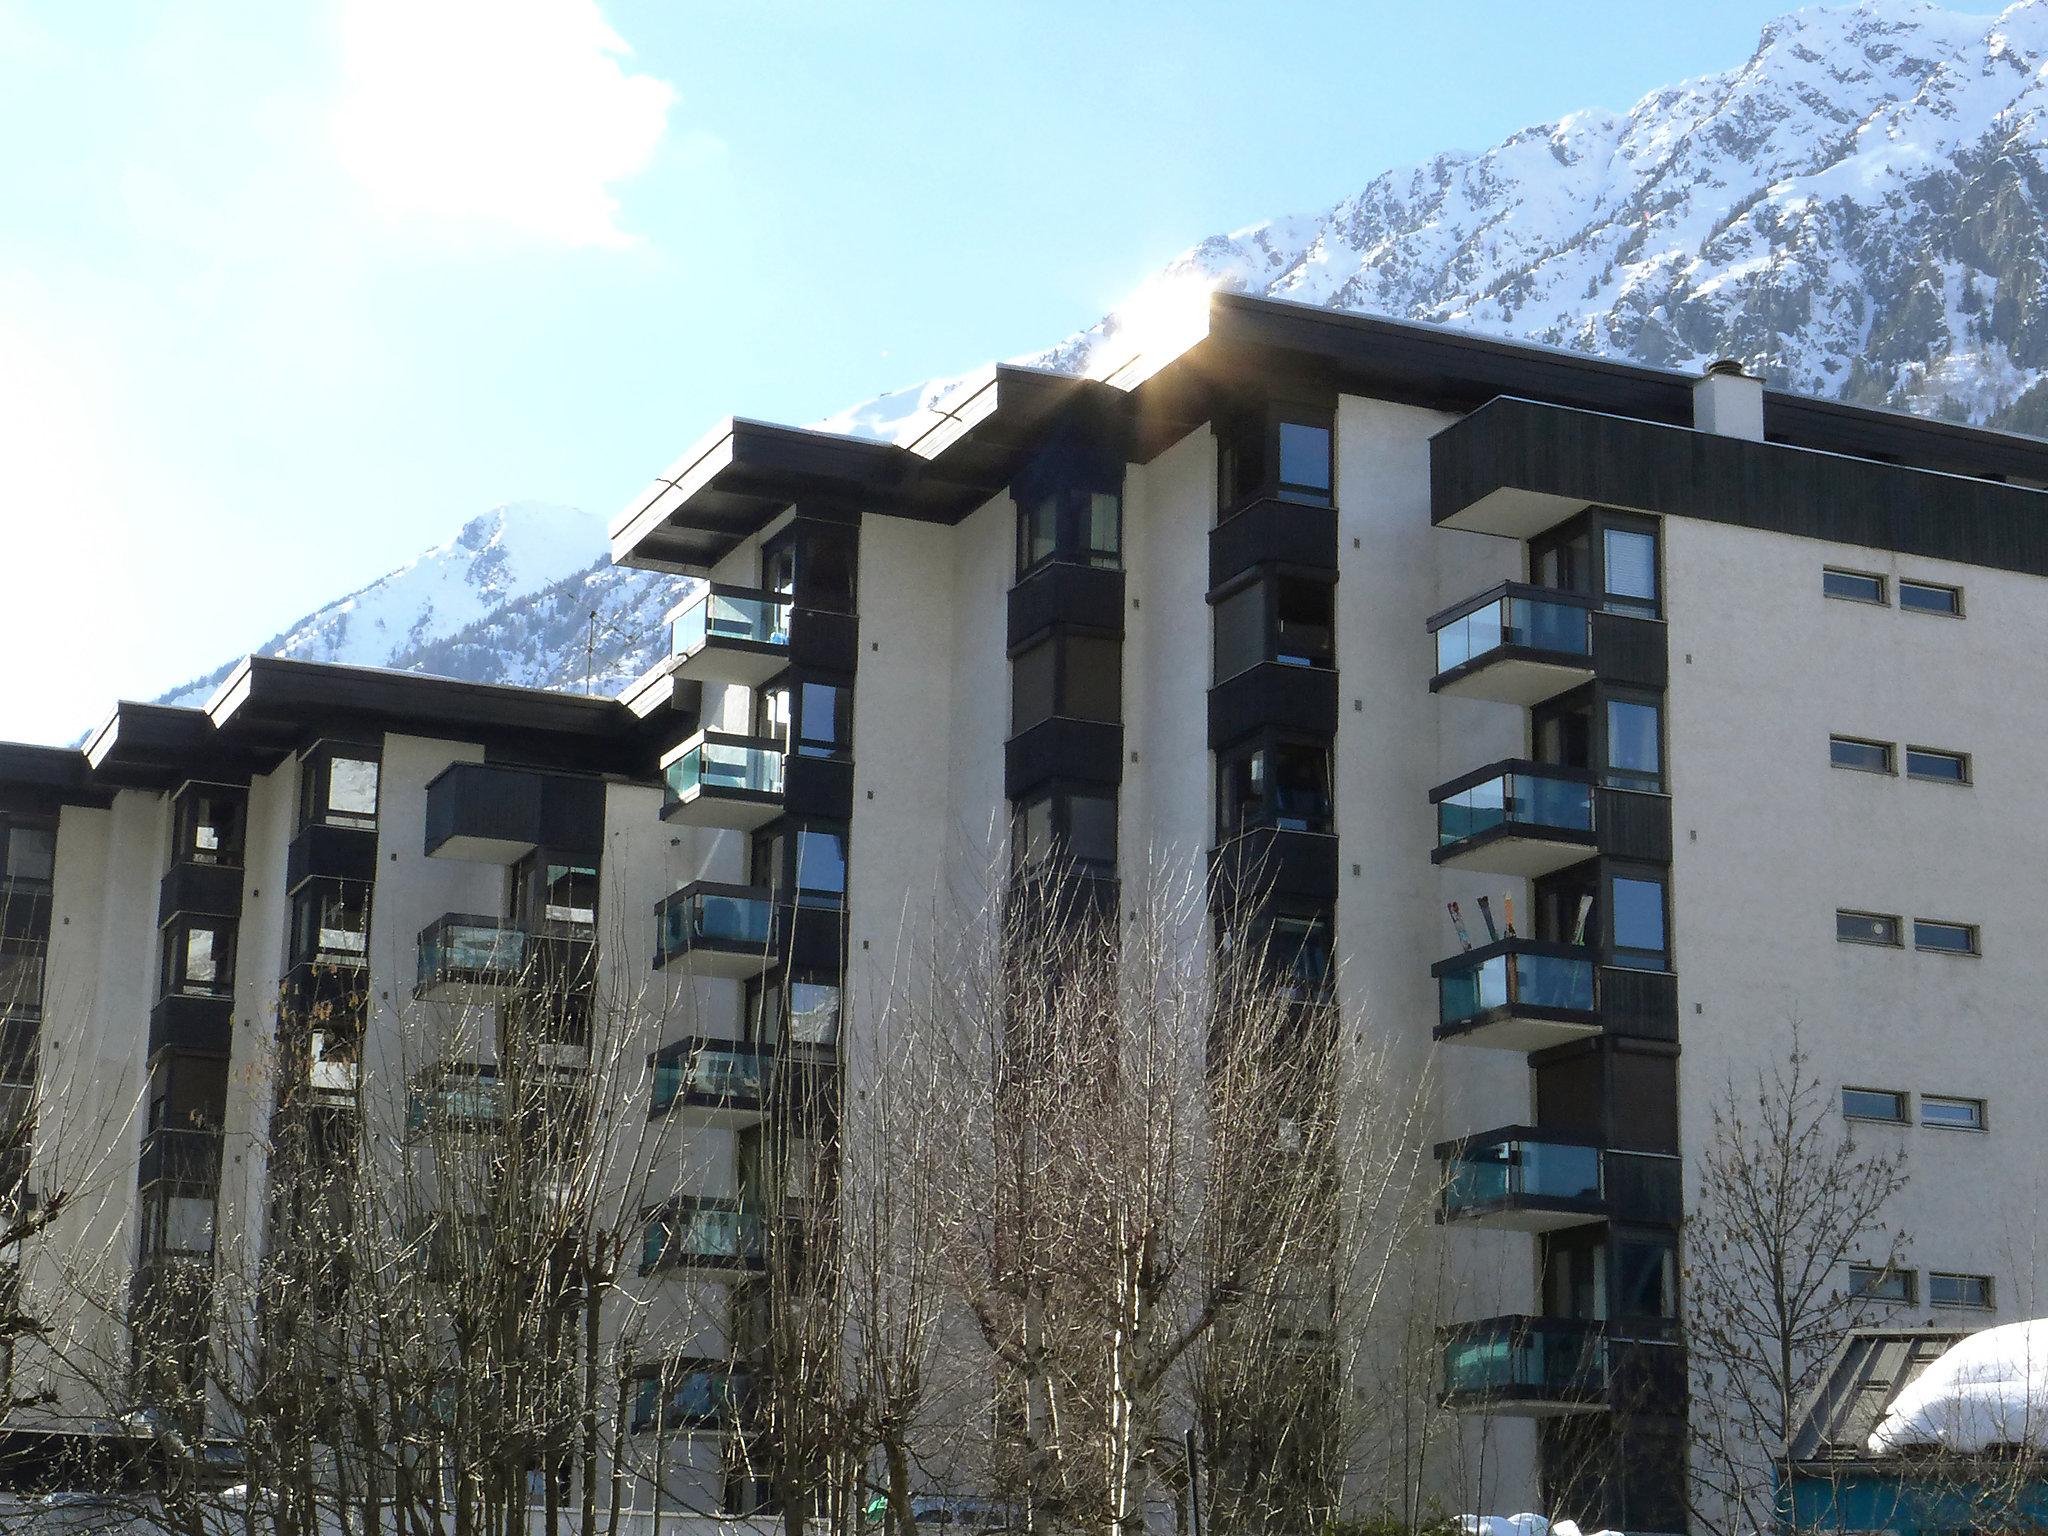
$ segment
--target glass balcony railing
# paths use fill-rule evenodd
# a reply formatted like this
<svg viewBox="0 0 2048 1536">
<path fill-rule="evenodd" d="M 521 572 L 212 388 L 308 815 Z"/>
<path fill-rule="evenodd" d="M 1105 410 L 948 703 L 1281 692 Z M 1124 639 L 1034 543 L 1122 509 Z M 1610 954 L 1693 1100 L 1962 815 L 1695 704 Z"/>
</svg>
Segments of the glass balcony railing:
<svg viewBox="0 0 2048 1536">
<path fill-rule="evenodd" d="M 1521 762 L 1496 765 L 1485 777 L 1447 793 L 1438 802 L 1439 845 L 1447 847 L 1499 828 L 1590 834 L 1593 829 L 1593 785 L 1590 777 L 1573 770 Z"/>
<path fill-rule="evenodd" d="M 1596 1007 L 1593 951 L 1582 946 L 1540 945 L 1532 941 L 1511 940 L 1447 960 L 1436 967 L 1439 992 L 1439 1024 L 1453 1029 L 1495 1013 L 1535 1010 L 1591 1014 Z"/>
<path fill-rule="evenodd" d="M 758 1214 L 732 1205 L 706 1202 L 669 1209 L 650 1218 L 645 1234 L 641 1267 L 648 1271 L 678 1266 L 757 1267 L 764 1257 L 762 1222 Z"/>
<path fill-rule="evenodd" d="M 1438 674 L 1448 673 L 1508 648 L 1591 659 L 1592 643 L 1590 600 L 1509 582 L 1430 621 L 1436 637 Z"/>
<path fill-rule="evenodd" d="M 671 655 L 678 658 L 693 655 L 715 642 L 737 642 L 749 645 L 787 647 L 792 603 L 787 595 L 743 588 L 712 585 L 671 614 Z"/>
<path fill-rule="evenodd" d="M 759 1112 L 765 1104 L 774 1074 L 774 1057 L 767 1049 L 736 1042 L 692 1039 L 668 1048 L 656 1057 L 652 1095 L 654 1112 L 662 1113 L 679 1104 L 742 1112 Z"/>
<path fill-rule="evenodd" d="M 529 958 L 530 936 L 521 930 L 505 927 L 488 917 L 452 913 L 436 920 L 419 934 L 417 980 L 422 996 L 444 987 L 497 988 L 517 983 Z"/>
<path fill-rule="evenodd" d="M 784 753 L 767 740 L 706 734 L 685 745 L 684 751 L 663 770 L 670 807 L 709 792 L 736 792 L 768 796 L 781 796 L 784 785 Z"/>
<path fill-rule="evenodd" d="M 1441 1149 L 1444 1174 L 1441 1211 L 1447 1221 L 1518 1205 L 1598 1204 L 1603 1197 L 1602 1151 L 1596 1146 L 1553 1140 L 1517 1131 L 1490 1132 Z"/>
<path fill-rule="evenodd" d="M 1442 1337 L 1444 1395 L 1455 1405 L 1490 1405 L 1506 1409 L 1517 1401 L 1531 1406 L 1580 1404 L 1595 1407 L 1604 1396 L 1607 1383 L 1605 1340 L 1601 1324 L 1590 1320 L 1509 1316 L 1451 1326 Z"/>
<path fill-rule="evenodd" d="M 776 907 L 767 889 L 696 882 L 666 897 L 656 908 L 656 965 L 673 962 L 696 953 L 718 953 L 760 956 L 764 965 L 777 931 Z"/>
</svg>

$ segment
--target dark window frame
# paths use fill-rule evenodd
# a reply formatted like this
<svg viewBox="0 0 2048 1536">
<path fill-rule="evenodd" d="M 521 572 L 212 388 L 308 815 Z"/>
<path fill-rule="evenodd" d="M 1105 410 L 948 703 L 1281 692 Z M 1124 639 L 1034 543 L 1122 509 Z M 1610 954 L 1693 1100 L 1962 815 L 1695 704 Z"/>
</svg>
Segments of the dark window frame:
<svg viewBox="0 0 2048 1536">
<path fill-rule="evenodd" d="M 1897 776 L 1896 753 L 1893 743 L 1865 738 L 1830 734 L 1829 739 L 1829 763 L 1831 768 L 1887 776 Z M 1839 745 L 1874 749 L 1882 754 L 1882 766 L 1873 767 L 1858 763 L 1841 761 L 1834 751 Z"/>
<path fill-rule="evenodd" d="M 1333 746 L 1329 738 L 1272 726 L 1243 737 L 1215 751 L 1215 833 L 1219 846 L 1247 833 L 1270 828 L 1314 834 L 1335 833 L 1335 795 Z M 1273 780 L 1269 772 L 1265 792 L 1243 803 L 1258 808 L 1234 820 L 1226 813 L 1235 802 L 1228 797 L 1229 775 L 1238 762 L 1248 762 L 1263 753 L 1275 754 L 1289 751 L 1314 753 L 1321 758 L 1323 778 L 1323 804 L 1319 818 L 1299 818 L 1282 815 L 1275 801 Z M 1317 824 L 1281 827 L 1282 821 L 1309 820 Z"/>
<path fill-rule="evenodd" d="M 1944 919 L 1931 919 L 1916 917 L 1911 920 L 1913 948 L 1918 952 L 1942 954 L 1963 958 L 1979 958 L 1982 954 L 1980 925 Z M 1938 930 L 1960 933 L 1968 947 L 1957 947 L 1923 942 L 1923 930 Z"/>
<path fill-rule="evenodd" d="M 811 1053 L 836 1052 L 838 1039 L 844 1022 L 845 990 L 843 975 L 805 968 L 777 968 L 745 982 L 743 997 L 743 1023 L 746 1043 L 787 1053 L 792 1048 Z M 800 986 L 827 988 L 837 994 L 830 1039 L 795 1041 L 789 1032 L 794 989 Z M 774 1018 L 769 1017 L 772 997 Z"/>
<path fill-rule="evenodd" d="M 786 757 L 839 762 L 853 762 L 855 741 L 855 689 L 851 679 L 837 674 L 822 674 L 791 669 L 778 675 L 756 691 L 752 713 L 753 733 L 756 738 L 779 743 Z M 833 737 L 812 737 L 809 733 L 806 693 L 807 688 L 831 689 L 837 696 Z M 774 720 L 774 698 L 786 697 L 787 731 Z"/>
<path fill-rule="evenodd" d="M 1910 1094 L 1904 1090 L 1891 1090 L 1845 1085 L 1842 1089 L 1842 1114 L 1845 1119 L 1867 1123 L 1891 1124 L 1904 1126 L 1911 1124 Z M 1853 1093 L 1888 1099 L 1894 1102 L 1897 1110 L 1895 1114 L 1876 1114 L 1850 1108 L 1849 1097 Z"/>
<path fill-rule="evenodd" d="M 1917 1271 L 1909 1267 L 1852 1262 L 1846 1263 L 1848 1295 L 1857 1298 L 1891 1305 L 1916 1306 L 1919 1291 Z M 1900 1293 L 1896 1296 L 1884 1295 L 1871 1287 L 1888 1280 L 1897 1280 Z"/>
<path fill-rule="evenodd" d="M 334 739 L 316 742 L 301 754 L 299 765 L 300 783 L 298 829 L 318 824 L 377 831 L 382 811 L 382 746 L 353 741 Z M 335 810 L 333 803 L 332 769 L 337 759 L 375 764 L 376 778 L 373 809 L 367 814 Z"/>
<path fill-rule="evenodd" d="M 851 884 L 850 822 L 829 818 L 783 817 L 755 831 L 749 845 L 750 883 L 775 893 L 775 899 L 801 906 L 844 906 Z M 799 883 L 804 838 L 813 835 L 839 838 L 841 882 L 837 889 L 826 886 L 807 886 Z M 818 897 L 831 897 L 835 900 L 820 902 Z"/>
<path fill-rule="evenodd" d="M 859 551 L 858 526 L 799 512 L 788 524 L 762 540 L 759 557 L 760 591 L 785 594 L 794 610 L 852 615 L 858 611 Z M 813 575 L 821 563 L 831 572 L 830 558 L 837 553 L 846 557 L 847 590 L 842 592 L 836 579 L 828 588 Z M 788 568 L 787 585 L 776 566 L 786 560 Z"/>
<path fill-rule="evenodd" d="M 1216 521 L 1220 523 L 1241 510 L 1265 499 L 1321 508 L 1338 506 L 1337 420 L 1334 403 L 1277 397 L 1254 406 L 1219 415 L 1212 424 L 1216 442 Z M 1327 434 L 1327 486 L 1282 480 L 1282 428 L 1296 425 Z"/>
<path fill-rule="evenodd" d="M 1864 909 L 1847 909 L 1839 908 L 1835 910 L 1836 924 L 1836 942 L 1841 943 L 1895 949 L 1902 948 L 1904 943 L 1904 921 L 1900 915 L 1882 913 Z M 1869 937 L 1843 933 L 1843 919 L 1848 919 L 1885 925 L 1889 937 Z"/>
<path fill-rule="evenodd" d="M 1326 570 L 1281 563 L 1257 565 L 1206 596 L 1211 621 L 1210 670 L 1212 687 L 1268 663 L 1325 672 L 1335 668 L 1337 639 L 1336 634 L 1335 574 Z M 1295 648 L 1284 644 L 1281 607 L 1282 583 L 1298 583 L 1327 592 L 1329 614 L 1327 637 L 1320 658 L 1296 659 Z M 1258 644 L 1254 656 L 1226 672 L 1218 646 L 1225 632 L 1216 617 L 1219 608 L 1255 592 Z M 1305 639 L 1315 626 L 1306 626 L 1298 632 Z"/>
<path fill-rule="evenodd" d="M 1825 565 L 1822 570 L 1822 594 L 1825 599 L 1862 604 L 1868 606 L 1891 606 L 1889 580 L 1884 574 Z M 1831 577 L 1845 578 L 1850 581 L 1873 583 L 1875 595 L 1865 596 L 1851 592 L 1831 590 L 1829 583 Z"/>
<path fill-rule="evenodd" d="M 1662 595 L 1666 581 L 1661 519 L 1602 507 L 1592 507 L 1529 541 L 1530 582 L 1547 590 L 1588 596 L 1597 610 L 1627 617 L 1662 620 Z M 1610 593 L 1608 581 L 1606 535 L 1608 530 L 1645 535 L 1653 540 L 1653 576 L 1657 596 L 1649 600 Z M 1545 563 L 1567 554 L 1581 566 L 1570 583 L 1545 577 L 1557 575 L 1544 570 Z"/>
<path fill-rule="evenodd" d="M 1115 787 L 1058 780 L 1035 789 L 1011 802 L 1009 858 L 1013 873 L 1022 874 L 1049 866 L 1066 868 L 1094 878 L 1114 878 L 1117 864 L 1115 847 L 1107 860 L 1076 855 L 1072 846 L 1073 802 L 1078 799 L 1105 801 L 1111 806 L 1113 841 L 1120 841 L 1122 829 L 1120 795 Z M 1047 807 L 1049 845 L 1043 857 L 1029 857 L 1029 841 L 1022 832 L 1023 821 L 1034 807 Z"/>
<path fill-rule="evenodd" d="M 323 877 L 307 882 L 291 895 L 289 943 L 293 967 L 314 962 L 329 966 L 367 967 L 374 912 L 374 883 Z M 329 900 L 348 906 L 352 897 L 359 900 L 363 916 L 361 950 L 323 948 L 319 941 L 319 934 L 330 926 L 320 921 L 320 912 Z M 336 931 L 357 931 L 334 925 Z"/>
<path fill-rule="evenodd" d="M 0 814 L 0 893 L 15 889 L 40 889 L 53 883 L 57 851 L 58 824 L 54 819 Z M 32 875 L 14 872 L 14 841 L 16 834 L 35 835 L 48 847 L 48 873 Z"/>
<path fill-rule="evenodd" d="M 1673 906 L 1669 871 L 1661 866 L 1609 859 L 1601 861 L 1600 887 L 1596 894 L 1596 915 L 1601 923 L 1602 963 L 1612 967 L 1656 973 L 1674 970 Z M 1621 946 L 1616 933 L 1617 907 L 1614 890 L 1616 880 L 1628 880 L 1657 885 L 1661 894 L 1663 942 L 1662 954 L 1635 946 Z M 1654 965 L 1637 963 L 1637 956 L 1646 959 L 1656 956 L 1661 962 Z"/>
<path fill-rule="evenodd" d="M 1984 1098 L 1949 1094 L 1934 1094 L 1922 1093 L 1920 1097 L 1919 1124 L 1928 1128 L 1976 1134 L 1988 1131 L 1988 1104 Z M 1930 1103 L 1941 1105 L 1968 1105 L 1974 1113 L 1974 1121 L 1967 1124 L 1928 1118 L 1927 1108 Z"/>
<path fill-rule="evenodd" d="M 159 982 L 161 997 L 177 995 L 219 998 L 233 997 L 238 953 L 238 923 L 235 917 L 204 914 L 179 913 L 166 920 L 160 932 L 162 952 Z M 216 980 L 196 982 L 190 975 L 192 933 L 203 930 L 215 935 Z"/>
<path fill-rule="evenodd" d="M 1019 582 L 1042 569 L 1057 564 L 1081 565 L 1096 569 L 1119 570 L 1123 568 L 1124 501 L 1122 484 L 1112 488 L 1078 481 L 1061 487 L 1035 491 L 1026 499 L 1016 499 L 1016 523 L 1015 580 Z M 1094 538 L 1096 501 L 1099 497 L 1114 502 L 1111 544 L 1098 544 Z M 1051 526 L 1044 550 L 1039 552 L 1035 535 L 1040 514 L 1050 515 Z"/>
<path fill-rule="evenodd" d="M 1973 765 L 1970 753 L 1907 743 L 1904 748 L 1905 776 L 1917 782 L 1947 784 L 1959 787 L 1969 787 L 1973 782 Z M 1915 756 L 1924 759 L 1932 758 L 1954 763 L 1958 770 L 1958 775 L 1932 774 L 1914 769 Z"/>
<path fill-rule="evenodd" d="M 247 792 L 244 787 L 190 779 L 173 794 L 171 864 L 194 863 L 230 868 L 243 867 L 247 833 Z M 224 840 L 225 846 L 211 850 L 198 847 L 197 835 L 203 823 L 198 808 L 208 802 L 221 802 L 233 805 L 232 835 Z"/>
</svg>

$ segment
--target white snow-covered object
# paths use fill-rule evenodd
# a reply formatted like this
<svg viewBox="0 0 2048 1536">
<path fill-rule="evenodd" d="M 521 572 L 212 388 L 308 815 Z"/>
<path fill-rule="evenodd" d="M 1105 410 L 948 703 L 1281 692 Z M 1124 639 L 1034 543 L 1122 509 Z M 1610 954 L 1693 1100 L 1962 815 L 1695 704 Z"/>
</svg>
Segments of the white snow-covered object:
<svg viewBox="0 0 2048 1536">
<path fill-rule="evenodd" d="M 1990 1328 L 1964 1338 L 1936 1359 L 1896 1397 L 1868 1439 L 1869 1450 L 1878 1455 L 1909 1448 L 1937 1448 L 1962 1454 L 1977 1454 L 1997 1445 L 2025 1445 L 2048 1449 L 2048 1318 Z"/>
<path fill-rule="evenodd" d="M 1470 1514 L 1459 1517 L 1457 1528 L 1461 1536 L 1623 1536 L 1622 1532 L 1607 1530 L 1584 1534 L 1575 1522 L 1567 1520 L 1553 1522 L 1538 1514 L 1526 1512 L 1508 1516 Z"/>
</svg>

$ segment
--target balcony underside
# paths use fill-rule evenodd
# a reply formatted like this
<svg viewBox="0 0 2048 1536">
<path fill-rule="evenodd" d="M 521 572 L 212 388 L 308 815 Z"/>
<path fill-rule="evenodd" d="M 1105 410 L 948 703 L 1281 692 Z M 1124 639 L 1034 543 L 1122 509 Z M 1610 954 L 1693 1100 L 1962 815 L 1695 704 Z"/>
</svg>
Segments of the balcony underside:
<svg viewBox="0 0 2048 1536">
<path fill-rule="evenodd" d="M 1594 833 L 1535 828 L 1524 826 L 1502 826 L 1433 850 L 1431 859 L 1441 867 L 1470 870 L 1532 879 L 1565 868 L 1594 856 L 1598 848 Z"/>
<path fill-rule="evenodd" d="M 1529 707 L 1593 680 L 1596 672 L 1590 658 L 1506 646 L 1432 679 L 1431 689 L 1441 696 L 1497 702 Z"/>
<path fill-rule="evenodd" d="M 1505 1050 L 1527 1054 L 1602 1034 L 1602 1025 L 1595 1016 L 1573 1010 L 1550 1010 L 1524 1006 L 1510 1006 L 1450 1024 L 1439 1024 L 1433 1034 L 1439 1043 Z"/>
<path fill-rule="evenodd" d="M 785 813 L 785 796 L 773 792 L 700 785 L 665 803 L 661 812 L 662 819 L 683 825 L 751 831 Z"/>
<path fill-rule="evenodd" d="M 1526 540 L 1539 535 L 1583 511 L 1589 503 L 1585 498 L 1508 486 L 1495 488 L 1451 514 L 1436 519 L 1437 526 Z"/>
<path fill-rule="evenodd" d="M 455 973 L 451 972 L 420 982 L 415 987 L 414 997 L 419 1000 L 476 1004 L 494 1004 L 503 1000 L 517 988 L 516 978 L 500 973 Z"/>
<path fill-rule="evenodd" d="M 1547 1201 L 1539 1197 L 1519 1197 L 1491 1205 L 1474 1207 L 1444 1214 L 1444 1224 L 1467 1228 L 1478 1228 L 1529 1233 L 1544 1233 L 1600 1223 L 1608 1219 L 1605 1211 L 1585 1202 Z"/>
<path fill-rule="evenodd" d="M 667 957 L 662 968 L 694 975 L 745 981 L 762 976 L 781 958 L 760 944 L 723 946 L 714 941 L 700 941 Z"/>
<path fill-rule="evenodd" d="M 1456 1412 L 1493 1416 L 1537 1419 L 1607 1413 L 1610 1407 L 1603 1397 L 1558 1396 L 1531 1389 L 1497 1389 L 1488 1391 L 1453 1393 L 1445 1399 L 1445 1406 Z"/>
<path fill-rule="evenodd" d="M 695 651 L 676 659 L 669 674 L 674 681 L 737 685 L 756 689 L 790 666 L 789 646 L 762 642 L 711 638 Z"/>
</svg>

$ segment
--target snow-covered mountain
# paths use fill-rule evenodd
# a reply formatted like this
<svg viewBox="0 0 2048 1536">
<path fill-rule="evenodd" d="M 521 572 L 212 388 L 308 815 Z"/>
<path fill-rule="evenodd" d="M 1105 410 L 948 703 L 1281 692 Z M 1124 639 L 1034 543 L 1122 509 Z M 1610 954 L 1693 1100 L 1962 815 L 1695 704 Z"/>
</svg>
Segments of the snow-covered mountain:
<svg viewBox="0 0 2048 1536">
<path fill-rule="evenodd" d="M 579 509 L 531 502 L 504 505 L 469 521 L 455 536 L 376 580 L 304 617 L 256 649 L 260 654 L 425 672 L 473 680 L 613 692 L 651 664 L 662 643 L 659 620 L 680 595 L 677 578 L 611 568 L 604 519 Z M 164 696 L 164 703 L 201 705 L 233 666 L 232 662 Z"/>
<path fill-rule="evenodd" d="M 1522 131 L 1491 147 L 1383 172 L 1333 207 L 1208 238 L 1178 256 L 1112 315 L 1024 362 L 1078 371 L 1118 362 L 1163 295 L 1203 286 L 1444 323 L 1673 367 L 1737 355 L 1781 387 L 2048 434 L 2048 0 L 2023 0 L 1996 16 L 1966 15 L 1923 0 L 1864 0 L 1858 5 L 1801 9 L 1768 25 L 1746 64 L 1649 93 L 1624 113 L 1591 108 Z M 608 568 L 600 520 L 561 508 L 513 507 L 474 521 L 454 540 L 287 630 L 261 649 L 564 688 L 617 687 L 654 659 L 660 613 L 680 595 L 676 579 Z M 934 380 L 851 408 L 820 426 L 899 440 L 926 427 L 958 378 Z M 205 680 L 178 696 L 204 697 Z"/>
</svg>

